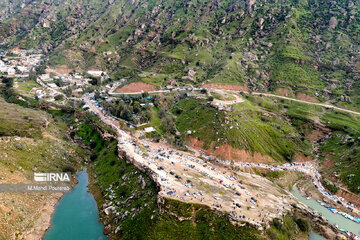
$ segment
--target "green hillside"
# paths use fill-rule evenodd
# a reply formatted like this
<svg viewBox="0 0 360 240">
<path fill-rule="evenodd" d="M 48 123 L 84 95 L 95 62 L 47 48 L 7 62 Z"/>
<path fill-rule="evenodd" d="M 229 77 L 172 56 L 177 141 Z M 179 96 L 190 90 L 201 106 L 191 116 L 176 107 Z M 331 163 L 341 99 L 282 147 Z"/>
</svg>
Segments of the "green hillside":
<svg viewBox="0 0 360 240">
<path fill-rule="evenodd" d="M 35 0 L 20 10 L 13 4 L 16 10 L 12 15 L 17 21 L 5 20 L 1 23 L 0 37 L 5 38 L 3 45 L 9 47 L 17 45 L 26 48 L 40 48 L 50 51 L 50 65 L 66 65 L 75 69 L 101 68 L 109 71 L 113 79 L 125 77 L 150 83 L 159 86 L 166 86 L 169 80 L 174 80 L 177 85 L 191 84 L 198 85 L 205 82 L 247 85 L 250 89 L 260 91 L 273 91 L 280 87 L 292 89 L 296 93 L 301 92 L 317 98 L 321 101 L 330 100 L 349 107 L 358 107 L 360 59 L 359 53 L 360 7 L 359 1 L 302 0 L 278 1 L 246 1 L 224 0 L 216 1 L 150 0 L 132 1 L 122 0 L 98 1 L 94 0 L 80 1 L 47 1 Z"/>
</svg>

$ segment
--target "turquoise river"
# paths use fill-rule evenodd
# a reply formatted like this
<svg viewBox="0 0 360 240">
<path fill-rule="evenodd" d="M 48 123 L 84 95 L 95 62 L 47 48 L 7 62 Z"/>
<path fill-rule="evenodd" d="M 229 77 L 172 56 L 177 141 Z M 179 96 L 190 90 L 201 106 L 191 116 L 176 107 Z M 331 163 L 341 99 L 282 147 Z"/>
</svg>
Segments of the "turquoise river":
<svg viewBox="0 0 360 240">
<path fill-rule="evenodd" d="M 46 240 L 60 240 L 64 239 L 71 240 L 69 239 L 84 240 L 108 240 L 107 236 L 103 234 L 104 226 L 99 221 L 98 211 L 95 199 L 88 191 L 88 183 L 89 185 L 87 170 L 85 169 L 77 173 L 78 174 L 77 178 L 78 182 L 74 189 L 64 195 L 57 205 L 52 217 L 51 226 L 46 233 L 43 239 Z"/>
<path fill-rule="evenodd" d="M 307 200 L 306 198 L 302 196 L 302 195 L 296 187 L 294 188 L 293 188 L 291 192 L 298 200 L 321 214 L 328 220 L 330 224 L 336 225 L 337 224 L 339 228 L 345 230 L 345 231 L 349 231 L 359 236 L 360 234 L 360 224 L 354 222 L 338 214 L 332 212 L 323 206 L 320 205 L 316 200 L 312 199 Z M 323 238 L 314 233 L 312 233 L 309 239 L 312 240 L 323 239 Z"/>
</svg>

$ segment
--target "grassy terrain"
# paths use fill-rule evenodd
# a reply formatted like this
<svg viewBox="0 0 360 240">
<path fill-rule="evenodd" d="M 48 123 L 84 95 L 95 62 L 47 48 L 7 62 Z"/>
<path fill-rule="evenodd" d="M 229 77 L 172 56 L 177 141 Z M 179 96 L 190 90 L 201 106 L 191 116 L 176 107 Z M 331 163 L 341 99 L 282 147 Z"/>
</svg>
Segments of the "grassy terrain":
<svg viewBox="0 0 360 240">
<path fill-rule="evenodd" d="M 28 109 L 15 104 L 8 104 L 0 97 L 0 154 L 1 158 L 0 165 L 0 170 L 1 182 L 14 184 L 19 183 L 33 183 L 34 172 L 74 172 L 84 157 L 84 152 L 76 145 L 69 141 L 67 134 L 68 127 L 60 117 L 51 115 L 43 111 Z M 8 194 L 2 193 L 0 197 L 1 206 L 0 211 L 0 239 L 12 239 L 15 233 L 21 234 L 33 227 L 39 216 L 41 209 L 45 204 L 55 200 L 56 196 L 49 194 Z"/>
<path fill-rule="evenodd" d="M 268 236 L 272 239 L 280 240 L 293 239 L 308 239 L 308 232 L 310 228 L 310 225 L 308 221 L 304 218 L 299 217 L 296 213 L 294 216 L 288 215 L 284 217 L 280 221 L 279 219 L 275 219 L 271 225 L 271 226 L 267 231 Z"/>
<path fill-rule="evenodd" d="M 0 98 L 0 136 L 15 136 L 39 138 L 41 137 L 41 129 L 45 127 L 46 123 L 46 117 L 47 117 L 44 113 L 37 111 L 29 109 L 19 107 L 16 105 L 5 102 L 3 98 Z"/>
<path fill-rule="evenodd" d="M 360 193 L 360 145 L 359 141 L 360 135 L 360 118 L 345 114 L 331 112 L 324 115 L 322 119 L 326 125 L 332 129 L 333 131 L 329 139 L 320 147 L 326 157 L 322 158 L 334 161 L 330 169 L 324 169 L 328 175 L 333 175 L 334 171 L 339 177 L 349 188 L 353 192 Z"/>
<path fill-rule="evenodd" d="M 34 88 L 36 88 L 40 86 L 36 81 L 28 80 L 24 80 L 22 81 L 18 81 L 15 83 L 19 86 L 16 89 L 20 94 L 25 95 L 29 95 L 30 91 Z M 35 95 L 35 91 L 33 91 L 31 95 L 33 96 Z"/>
<path fill-rule="evenodd" d="M 275 99 L 255 97 L 250 97 L 249 99 L 253 104 L 260 105 L 268 110 L 279 111 L 289 117 L 292 125 L 296 128 L 296 130 L 301 136 L 305 136 L 313 131 L 316 124 L 320 124 L 329 128 L 330 133 L 329 137 L 320 142 L 320 158 L 322 162 L 332 161 L 331 166 L 323 169 L 323 173 L 335 182 L 343 182 L 352 192 L 356 193 L 360 192 L 360 163 L 360 147 L 359 143 L 360 131 L 360 119 L 358 116 L 326 109 L 322 107 L 283 100 L 279 101 Z M 339 177 L 334 177 L 336 175 Z"/>
<path fill-rule="evenodd" d="M 236 104 L 233 112 L 225 112 L 219 111 L 203 102 L 193 99 L 183 99 L 172 109 L 172 113 L 176 115 L 176 122 L 178 130 L 185 136 L 188 130 L 195 132 L 191 135 L 198 138 L 203 141 L 205 148 L 211 148 L 226 143 L 237 149 L 243 149 L 253 152 L 258 152 L 271 157 L 276 160 L 281 161 L 285 160 L 291 161 L 296 153 L 302 152 L 308 154 L 309 145 L 302 141 L 295 128 L 290 125 L 286 120 L 278 116 L 271 116 L 265 113 L 255 106 L 248 102 Z"/>
</svg>

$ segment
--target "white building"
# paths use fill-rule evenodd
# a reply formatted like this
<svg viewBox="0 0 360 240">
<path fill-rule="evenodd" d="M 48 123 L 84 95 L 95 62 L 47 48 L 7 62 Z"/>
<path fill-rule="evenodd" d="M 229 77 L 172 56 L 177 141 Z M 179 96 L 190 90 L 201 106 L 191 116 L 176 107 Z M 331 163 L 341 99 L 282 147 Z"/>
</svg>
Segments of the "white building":
<svg viewBox="0 0 360 240">
<path fill-rule="evenodd" d="M 150 133 L 148 132 L 153 132 L 156 130 L 152 127 L 148 127 L 144 129 L 146 131 L 144 132 Z"/>
<path fill-rule="evenodd" d="M 88 71 L 87 72 L 87 73 L 93 76 L 98 77 L 103 76 L 101 75 L 106 75 L 106 72 L 101 71 L 97 70 L 90 70 Z"/>
<path fill-rule="evenodd" d="M 54 83 L 48 83 L 48 86 L 52 88 L 57 88 L 58 86 Z"/>
<path fill-rule="evenodd" d="M 49 74 L 44 74 L 39 77 L 42 81 L 51 81 L 52 79 Z"/>
<path fill-rule="evenodd" d="M 16 72 L 14 68 L 10 67 L 11 68 L 8 68 L 7 72 L 9 76 L 14 76 Z"/>
</svg>

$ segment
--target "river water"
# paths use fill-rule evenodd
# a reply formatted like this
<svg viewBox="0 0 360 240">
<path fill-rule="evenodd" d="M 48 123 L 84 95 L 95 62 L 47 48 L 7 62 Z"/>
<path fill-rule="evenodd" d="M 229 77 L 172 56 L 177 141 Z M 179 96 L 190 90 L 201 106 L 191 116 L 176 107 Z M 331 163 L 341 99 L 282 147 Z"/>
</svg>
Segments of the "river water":
<svg viewBox="0 0 360 240">
<path fill-rule="evenodd" d="M 345 229 L 343 230 L 349 231 L 359 236 L 360 234 L 360 224 L 354 222 L 344 217 L 339 214 L 336 214 L 332 212 L 323 206 L 320 205 L 316 200 L 312 199 L 307 200 L 306 198 L 302 196 L 302 195 L 297 188 L 292 188 L 291 192 L 298 200 L 308 206 L 312 209 L 318 212 L 324 216 L 330 223 L 334 225 L 337 224 L 340 229 Z M 318 238 L 314 238 L 317 236 L 313 236 L 315 237 L 309 239 L 320 239 Z"/>
<path fill-rule="evenodd" d="M 309 240 L 327 240 L 325 238 L 318 234 L 313 232 L 310 232 L 309 236 Z"/>
<path fill-rule="evenodd" d="M 88 240 L 108 240 L 107 236 L 103 234 L 104 226 L 99 221 L 98 211 L 95 199 L 89 191 L 87 186 L 89 183 L 86 168 L 78 173 L 77 179 L 78 183 L 74 189 L 64 195 L 55 208 L 55 210 L 52 217 L 51 226 L 46 233 L 43 240 L 56 240 L 65 239 Z"/>
</svg>

